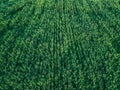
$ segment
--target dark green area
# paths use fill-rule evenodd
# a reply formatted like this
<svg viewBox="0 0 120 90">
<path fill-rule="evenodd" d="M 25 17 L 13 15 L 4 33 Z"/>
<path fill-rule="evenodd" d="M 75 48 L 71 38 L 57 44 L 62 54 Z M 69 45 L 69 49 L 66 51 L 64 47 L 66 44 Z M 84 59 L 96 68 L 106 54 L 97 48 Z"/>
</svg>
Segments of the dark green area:
<svg viewBox="0 0 120 90">
<path fill-rule="evenodd" d="M 112 43 L 114 48 L 118 54 L 119 52 L 120 54 L 120 37 L 116 37 L 118 38 L 114 38 Z"/>
<path fill-rule="evenodd" d="M 120 0 L 0 0 L 0 90 L 120 90 Z"/>
</svg>

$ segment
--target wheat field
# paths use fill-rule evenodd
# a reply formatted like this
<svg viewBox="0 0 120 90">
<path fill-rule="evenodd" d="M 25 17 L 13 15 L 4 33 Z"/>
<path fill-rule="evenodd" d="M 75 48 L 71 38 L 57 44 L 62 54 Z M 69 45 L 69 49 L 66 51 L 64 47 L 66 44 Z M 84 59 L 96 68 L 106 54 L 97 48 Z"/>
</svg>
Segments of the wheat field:
<svg viewBox="0 0 120 90">
<path fill-rule="evenodd" d="M 0 90 L 120 90 L 120 0 L 0 0 Z"/>
</svg>

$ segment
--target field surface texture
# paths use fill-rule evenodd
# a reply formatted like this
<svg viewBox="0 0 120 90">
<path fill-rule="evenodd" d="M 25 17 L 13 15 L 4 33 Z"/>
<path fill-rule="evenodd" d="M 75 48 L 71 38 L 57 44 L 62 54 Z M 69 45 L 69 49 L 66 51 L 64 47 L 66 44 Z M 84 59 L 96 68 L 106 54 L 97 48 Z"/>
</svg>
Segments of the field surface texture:
<svg viewBox="0 0 120 90">
<path fill-rule="evenodd" d="M 120 90 L 120 0 L 0 0 L 0 90 Z"/>
</svg>

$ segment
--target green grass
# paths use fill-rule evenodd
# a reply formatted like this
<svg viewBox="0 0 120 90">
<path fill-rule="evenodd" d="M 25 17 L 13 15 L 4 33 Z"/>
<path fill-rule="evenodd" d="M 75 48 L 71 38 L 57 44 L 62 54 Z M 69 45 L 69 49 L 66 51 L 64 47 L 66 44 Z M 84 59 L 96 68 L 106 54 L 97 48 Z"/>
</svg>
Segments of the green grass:
<svg viewBox="0 0 120 90">
<path fill-rule="evenodd" d="M 120 0 L 0 0 L 0 90 L 120 90 Z"/>
</svg>

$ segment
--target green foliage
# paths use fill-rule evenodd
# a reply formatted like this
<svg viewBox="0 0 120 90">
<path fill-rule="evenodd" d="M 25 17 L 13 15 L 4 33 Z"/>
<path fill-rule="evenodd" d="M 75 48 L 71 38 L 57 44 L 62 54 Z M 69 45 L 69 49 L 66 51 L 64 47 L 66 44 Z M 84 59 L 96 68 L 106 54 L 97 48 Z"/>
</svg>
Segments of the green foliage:
<svg viewBox="0 0 120 90">
<path fill-rule="evenodd" d="M 62 90 L 120 90 L 120 19 L 120 0 L 0 0 L 0 90 Z"/>
</svg>

